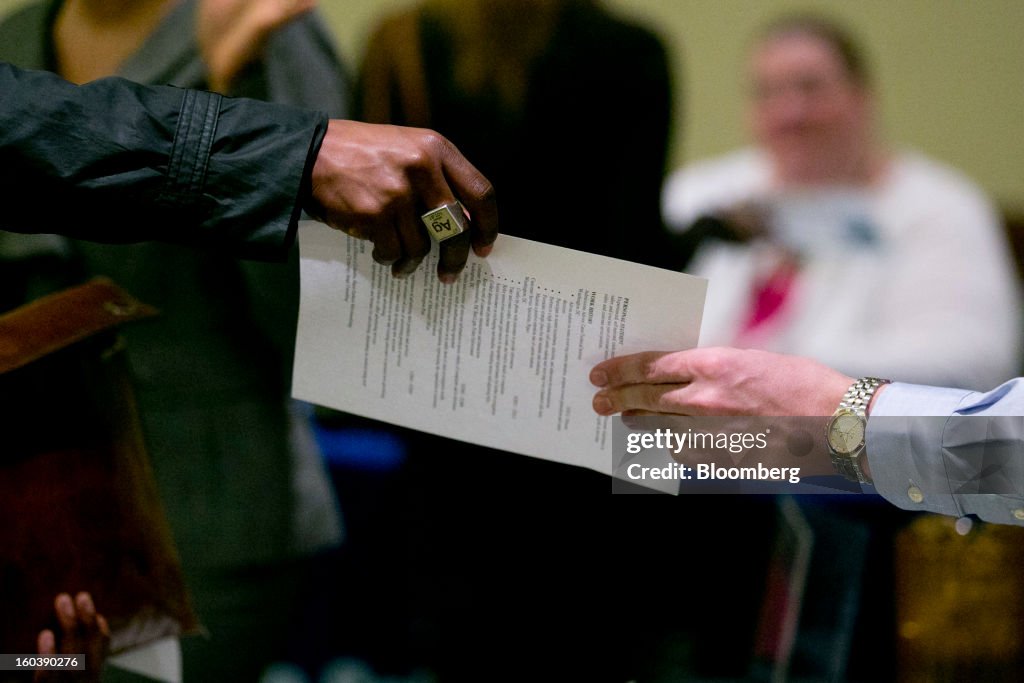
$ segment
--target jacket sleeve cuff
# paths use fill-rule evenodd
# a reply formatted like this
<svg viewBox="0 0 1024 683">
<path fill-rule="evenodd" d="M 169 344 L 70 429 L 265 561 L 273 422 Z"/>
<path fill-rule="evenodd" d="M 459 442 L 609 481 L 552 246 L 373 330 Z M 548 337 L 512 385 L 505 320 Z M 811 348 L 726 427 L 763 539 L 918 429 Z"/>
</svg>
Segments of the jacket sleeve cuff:
<svg viewBox="0 0 1024 683">
<path fill-rule="evenodd" d="M 310 204 L 312 189 L 312 173 L 327 131 L 328 122 L 326 115 L 323 120 L 316 127 L 309 147 L 300 187 L 292 213 L 286 239 L 285 252 L 291 248 L 296 239 L 298 223 L 304 212 L 304 208 Z"/>
<path fill-rule="evenodd" d="M 176 133 L 168 184 L 174 196 L 183 188 L 193 199 L 190 205 L 199 213 L 192 222 L 200 233 L 187 240 L 224 248 L 241 257 L 262 260 L 284 260 L 294 241 L 299 217 L 309 189 L 311 171 L 329 120 L 326 114 L 288 106 L 243 99 L 224 98 L 210 93 L 191 94 L 183 99 L 182 112 Z"/>
</svg>

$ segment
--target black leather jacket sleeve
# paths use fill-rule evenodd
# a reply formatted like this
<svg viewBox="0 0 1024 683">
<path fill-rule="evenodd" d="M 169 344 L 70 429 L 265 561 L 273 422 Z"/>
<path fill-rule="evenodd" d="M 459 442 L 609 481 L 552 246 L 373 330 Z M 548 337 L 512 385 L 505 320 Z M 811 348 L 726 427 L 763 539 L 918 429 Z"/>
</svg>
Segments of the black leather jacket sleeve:
<svg viewBox="0 0 1024 683">
<path fill-rule="evenodd" d="M 146 87 L 118 78 L 102 79 L 77 87 L 47 72 L 24 70 L 0 61 L 0 191 L 4 199 L 0 214 L 0 229 L 28 233 L 53 233 L 107 243 L 124 243 L 154 240 L 225 250 L 242 257 L 272 260 L 284 259 L 292 242 L 315 159 L 327 127 L 326 114 L 285 106 L 172 87 Z"/>
</svg>

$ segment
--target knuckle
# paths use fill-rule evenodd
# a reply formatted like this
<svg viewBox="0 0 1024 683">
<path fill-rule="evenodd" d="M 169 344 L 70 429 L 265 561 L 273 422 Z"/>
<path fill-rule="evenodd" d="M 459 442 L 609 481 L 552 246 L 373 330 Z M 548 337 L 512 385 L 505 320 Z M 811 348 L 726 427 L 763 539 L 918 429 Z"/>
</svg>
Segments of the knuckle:
<svg viewBox="0 0 1024 683">
<path fill-rule="evenodd" d="M 727 364 L 720 354 L 716 353 L 706 353 L 701 358 L 695 369 L 707 377 L 716 378 L 721 376 L 727 367 Z"/>
<path fill-rule="evenodd" d="M 705 392 L 700 403 L 704 412 L 711 415 L 725 415 L 731 413 L 731 407 L 726 393 L 720 390 L 713 389 Z"/>
<path fill-rule="evenodd" d="M 470 188 L 470 192 L 474 200 L 478 202 L 492 202 L 496 201 L 496 192 L 492 183 L 481 175 L 476 185 Z"/>
<path fill-rule="evenodd" d="M 363 217 L 376 215 L 379 211 L 379 205 L 377 201 L 374 197 L 366 196 L 362 196 L 351 201 L 349 207 L 353 214 Z"/>
<path fill-rule="evenodd" d="M 344 208 L 350 213 L 363 218 L 376 216 L 381 210 L 382 193 L 375 188 L 365 186 L 358 189 L 359 191 L 351 193 L 346 199 L 344 203 Z"/>
<path fill-rule="evenodd" d="M 420 146 L 414 146 L 406 152 L 405 160 L 405 164 L 407 168 L 413 171 L 420 171 L 430 166 L 431 155 L 428 148 Z"/>
<path fill-rule="evenodd" d="M 381 181 L 380 188 L 381 201 L 386 204 L 389 205 L 407 196 L 411 193 L 411 184 L 408 177 L 399 172 L 389 174 Z"/>
<path fill-rule="evenodd" d="M 410 184 L 400 179 L 391 178 L 381 181 L 377 192 L 362 197 L 353 204 L 353 210 L 360 215 L 373 219 L 391 215 L 411 194 Z"/>
<path fill-rule="evenodd" d="M 355 214 L 368 224 L 375 225 L 378 221 L 387 211 L 387 203 L 380 200 L 367 200 L 354 205 L 353 209 Z"/>
<path fill-rule="evenodd" d="M 439 153 L 448 143 L 447 139 L 439 133 L 431 129 L 423 129 L 421 136 L 421 143 L 424 149 L 430 152 Z"/>
<path fill-rule="evenodd" d="M 623 410 L 626 402 L 622 395 L 622 391 L 618 389 L 605 389 L 595 394 L 595 399 L 600 398 L 606 400 L 609 406 L 610 412 L 619 412 Z"/>
<path fill-rule="evenodd" d="M 409 154 L 409 162 L 411 167 L 418 168 L 426 168 L 432 166 L 436 160 L 441 158 L 448 141 L 437 132 L 427 129 L 422 129 L 418 137 L 410 147 Z"/>
<path fill-rule="evenodd" d="M 660 372 L 659 366 L 656 359 L 647 359 L 642 362 L 640 370 L 641 376 L 645 382 L 654 382 L 659 378 Z"/>
</svg>

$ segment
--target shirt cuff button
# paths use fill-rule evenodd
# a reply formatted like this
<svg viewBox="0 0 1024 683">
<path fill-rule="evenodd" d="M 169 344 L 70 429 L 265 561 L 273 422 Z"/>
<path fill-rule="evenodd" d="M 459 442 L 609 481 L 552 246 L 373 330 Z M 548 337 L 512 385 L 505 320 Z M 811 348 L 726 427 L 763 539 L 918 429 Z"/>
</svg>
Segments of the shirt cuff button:
<svg viewBox="0 0 1024 683">
<path fill-rule="evenodd" d="M 913 485 L 908 488 L 907 493 L 909 499 L 914 503 L 920 503 L 924 500 L 924 496 L 920 488 Z"/>
</svg>

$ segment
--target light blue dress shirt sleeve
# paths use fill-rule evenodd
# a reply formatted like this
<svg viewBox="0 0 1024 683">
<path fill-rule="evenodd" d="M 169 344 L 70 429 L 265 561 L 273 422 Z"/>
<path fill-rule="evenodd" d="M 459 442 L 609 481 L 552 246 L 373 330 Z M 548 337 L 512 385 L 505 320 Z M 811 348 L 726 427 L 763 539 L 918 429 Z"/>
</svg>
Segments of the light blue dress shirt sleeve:
<svg viewBox="0 0 1024 683">
<path fill-rule="evenodd" d="M 867 455 L 875 488 L 886 500 L 903 509 L 928 511 L 955 516 L 973 514 L 988 522 L 1024 525 L 1024 378 L 1016 378 L 986 393 L 963 390 L 894 383 L 879 394 L 872 408 L 867 431 Z"/>
</svg>

